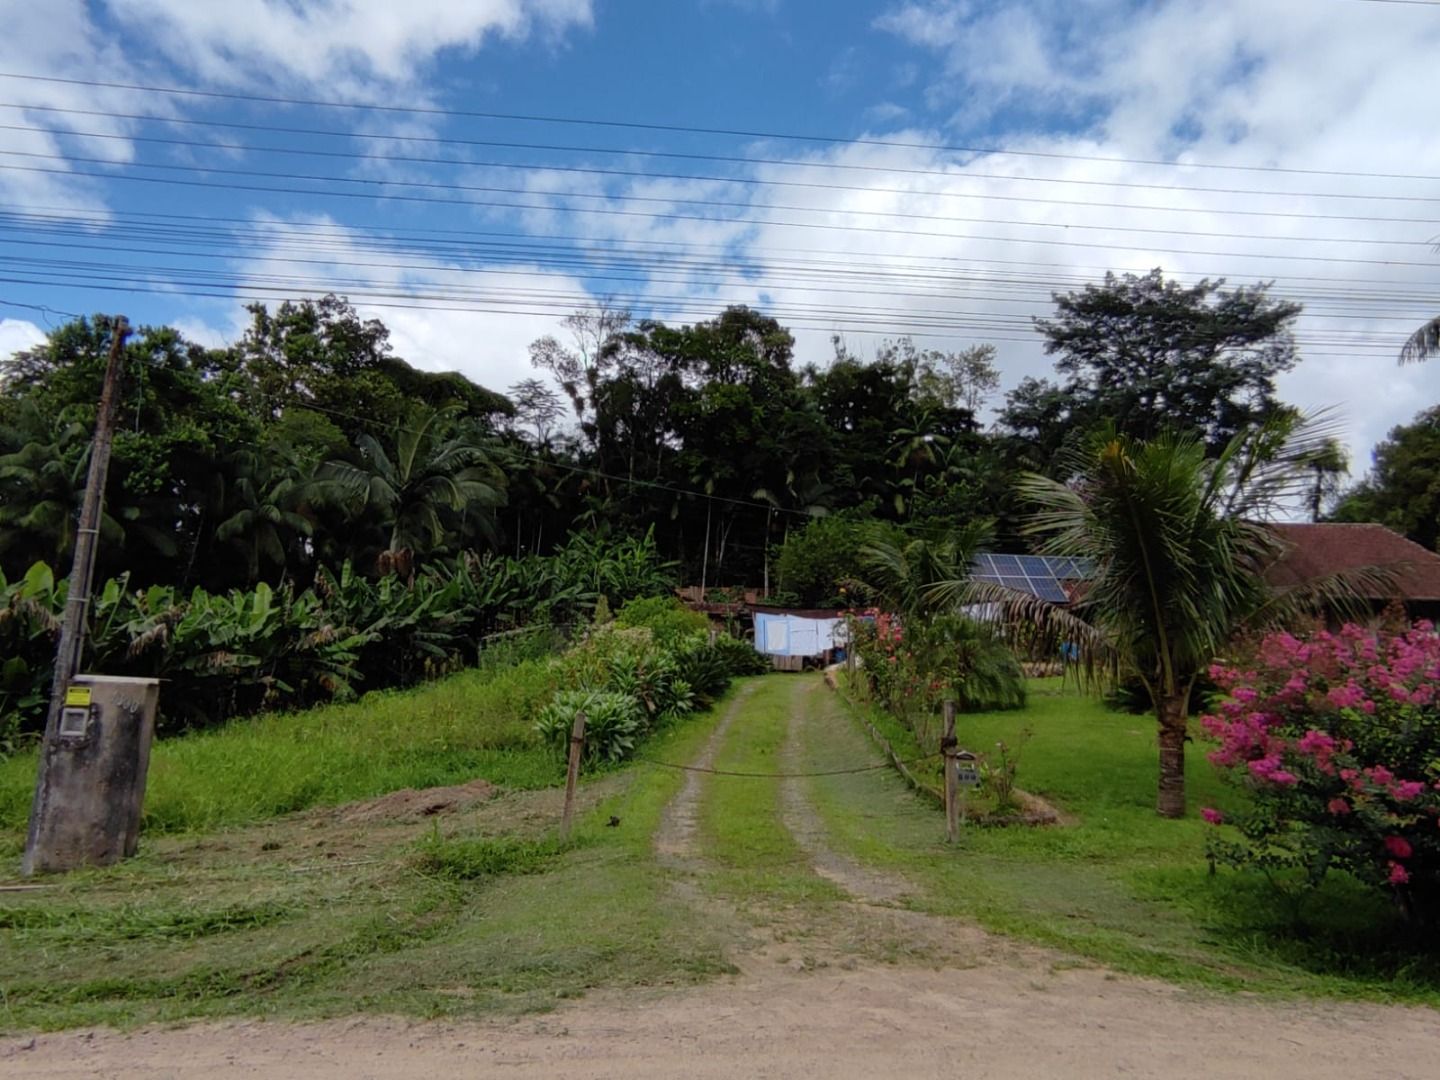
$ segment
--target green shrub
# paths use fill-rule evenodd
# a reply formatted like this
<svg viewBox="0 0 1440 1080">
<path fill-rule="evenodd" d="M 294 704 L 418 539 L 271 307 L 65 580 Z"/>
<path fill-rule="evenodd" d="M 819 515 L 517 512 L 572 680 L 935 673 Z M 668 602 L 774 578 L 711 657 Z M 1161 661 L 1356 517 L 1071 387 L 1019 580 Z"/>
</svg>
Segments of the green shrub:
<svg viewBox="0 0 1440 1080">
<path fill-rule="evenodd" d="M 732 677 L 737 677 L 763 674 L 771 670 L 771 661 L 755 649 L 751 643 L 727 634 L 716 636 L 713 646 L 717 653 L 724 658 L 725 663 Z"/>
<path fill-rule="evenodd" d="M 723 651 L 710 644 L 705 636 L 695 635 L 678 643 L 674 653 L 674 658 L 680 675 L 692 689 L 698 703 L 707 704 L 719 697 L 730 684 L 732 672 Z"/>
<path fill-rule="evenodd" d="M 629 755 L 648 728 L 645 711 L 637 700 L 627 694 L 601 690 L 565 690 L 556 694 L 554 698 L 540 713 L 535 727 L 544 742 L 560 755 L 567 754 L 571 731 L 577 714 L 584 711 L 586 719 L 583 761 L 591 766 L 604 762 L 618 762 Z"/>
<path fill-rule="evenodd" d="M 655 650 L 653 635 L 646 628 L 620 628 L 613 623 L 592 627 L 586 637 L 555 661 L 557 681 L 563 689 L 604 689 L 611 669 L 611 661 L 618 657 L 634 660 Z"/>
<path fill-rule="evenodd" d="M 674 597 L 656 596 L 632 600 L 622 608 L 615 620 L 618 626 L 626 628 L 645 628 L 650 630 L 656 642 L 665 647 L 672 647 L 690 635 L 708 632 L 709 620 L 704 614 L 690 610 Z"/>
</svg>

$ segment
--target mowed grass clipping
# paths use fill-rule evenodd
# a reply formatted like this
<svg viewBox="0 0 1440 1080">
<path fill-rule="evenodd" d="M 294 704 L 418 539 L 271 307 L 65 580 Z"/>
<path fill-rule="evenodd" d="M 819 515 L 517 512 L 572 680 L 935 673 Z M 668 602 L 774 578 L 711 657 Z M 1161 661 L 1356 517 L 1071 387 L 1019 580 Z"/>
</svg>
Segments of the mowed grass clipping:
<svg viewBox="0 0 1440 1080">
<path fill-rule="evenodd" d="M 1257 874 L 1209 868 L 1206 852 L 1207 825 L 1198 815 L 1204 805 L 1233 811 L 1244 795 L 1222 783 L 1206 759 L 1203 739 L 1187 745 L 1188 817 L 1165 820 L 1155 814 L 1158 757 L 1154 717 L 1112 711 L 1095 697 L 1061 689 L 1057 679 L 1034 681 L 1025 710 L 959 716 L 956 733 L 962 746 L 984 754 L 1002 740 L 1019 752 L 1018 786 L 1053 802 L 1072 819 L 1064 826 L 967 827 L 958 846 L 946 845 L 942 813 L 889 772 L 815 779 L 810 791 L 838 846 L 864 861 L 891 869 L 924 887 L 915 905 L 933 913 L 974 919 L 990 929 L 1034 940 L 1129 972 L 1232 990 L 1440 1003 L 1440 948 L 1405 934 L 1382 897 L 1337 874 L 1318 892 L 1282 891 Z M 850 703 L 816 684 L 807 731 L 807 760 L 817 768 L 850 760 L 869 742 L 854 713 L 862 709 L 903 755 L 918 751 L 905 729 L 862 703 Z"/>
<path fill-rule="evenodd" d="M 369 1011 L 441 1018 L 541 1011 L 600 986 L 622 989 L 685 985 L 734 970 L 725 957 L 732 931 L 688 902 L 653 860 L 653 836 L 664 808 L 685 780 L 680 772 L 636 764 L 582 778 L 581 811 L 568 844 L 556 838 L 560 801 L 558 791 L 512 791 L 444 820 L 321 821 L 295 816 L 229 830 L 160 837 L 134 860 L 53 880 L 45 893 L 0 896 L 0 1032 L 243 1015 L 313 1018 Z M 719 711 L 689 716 L 647 739 L 645 752 L 668 761 L 692 759 L 713 729 Z"/>
<path fill-rule="evenodd" d="M 536 707 L 554 689 L 545 661 L 528 661 L 512 667 L 471 670 L 411 690 L 376 692 L 351 703 L 325 706 L 302 712 L 266 714 L 234 721 L 220 729 L 158 740 L 153 747 L 144 810 L 144 831 L 150 835 L 232 826 L 309 808 L 367 798 L 406 787 L 427 788 L 483 777 L 509 788 L 526 789 L 547 786 L 561 778 L 558 764 L 539 744 L 529 722 Z M 18 850 L 29 813 L 37 765 L 33 751 L 0 763 L 0 857 Z"/>
</svg>

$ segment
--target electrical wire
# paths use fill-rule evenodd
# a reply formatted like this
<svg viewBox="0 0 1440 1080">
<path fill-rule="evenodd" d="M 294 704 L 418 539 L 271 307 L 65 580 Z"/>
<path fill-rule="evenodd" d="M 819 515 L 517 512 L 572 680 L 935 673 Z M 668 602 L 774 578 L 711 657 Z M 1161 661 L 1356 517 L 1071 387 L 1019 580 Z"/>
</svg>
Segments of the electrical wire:
<svg viewBox="0 0 1440 1080">
<path fill-rule="evenodd" d="M 1292 255 L 1264 252 L 1223 251 L 1167 247 L 1144 247 L 1088 241 L 990 235 L 971 233 L 938 233 L 933 231 L 812 222 L 801 222 L 739 217 L 727 218 L 701 215 L 636 211 L 607 207 L 567 208 L 545 203 L 526 203 L 405 195 L 389 192 L 356 192 L 212 182 L 188 179 L 101 173 L 47 167 L 0 164 L 0 170 L 210 189 L 318 196 L 324 198 L 360 199 L 540 211 L 672 221 L 693 221 L 714 224 L 774 227 L 837 232 L 849 232 L 935 239 L 985 241 L 1149 253 L 1220 256 L 1235 258 L 1356 265 L 1431 267 L 1431 263 L 1393 259 L 1366 259 L 1335 256 Z"/>
<path fill-rule="evenodd" d="M 920 213 L 896 210 L 878 210 L 667 196 L 655 196 L 576 191 L 538 191 L 534 188 L 359 177 L 247 169 L 219 166 L 179 165 L 18 150 L 0 149 L 0 155 L 39 160 L 65 161 L 121 168 L 333 184 L 347 184 L 379 190 L 398 188 L 528 196 L 541 195 L 559 199 L 688 206 L 724 210 L 774 211 L 933 222 L 952 222 L 1034 228 L 1193 237 L 1209 239 L 1268 241 L 1276 238 L 1266 235 L 1177 228 L 1165 228 L 1071 221 L 1044 221 Z M 1435 248 L 1435 241 L 1386 239 L 1377 237 L 1292 236 L 1283 238 L 1290 243 L 1347 244 Z M 595 212 L 589 207 L 558 207 L 515 204 L 518 209 L 564 209 L 580 213 Z M 723 218 L 701 218 L 705 220 L 751 223 L 749 219 Z M 799 225 L 811 223 L 763 222 L 759 224 Z"/>
<path fill-rule="evenodd" d="M 1440 176 L 1353 170 L 1309 169 L 1283 166 L 1206 162 L 1180 162 L 1157 159 L 1027 150 L 1003 147 L 848 137 L 825 134 L 785 132 L 530 114 L 300 98 L 52 76 L 0 71 L 0 78 L 194 98 L 403 115 L 492 120 L 757 139 L 985 155 L 998 155 L 1188 169 L 1204 169 L 1301 175 L 1318 175 L 1369 179 L 1440 180 Z"/>
<path fill-rule="evenodd" d="M 1212 194 L 1304 198 L 1437 203 L 1440 197 L 1432 196 L 1369 192 L 1363 193 L 1306 191 L 1206 186 L 1069 177 L 1053 177 L 976 171 L 967 165 L 959 172 L 956 167 L 936 169 L 894 164 L 877 165 L 863 163 L 701 153 L 649 148 L 645 149 L 465 138 L 457 136 L 398 135 L 344 129 L 303 127 L 76 108 L 16 102 L 0 102 L 0 107 L 29 112 L 65 114 L 183 126 L 401 143 L 529 150 L 715 162 L 750 166 L 778 166 L 790 169 L 934 176 L 952 181 L 997 180 L 1019 184 L 1048 184 Z M 69 129 L 55 129 L 55 134 L 68 135 Z M 664 174 L 642 174 L 663 178 Z"/>
<path fill-rule="evenodd" d="M 944 198 L 1152 212 L 1291 219 L 1411 224 L 1440 224 L 1440 218 L 1347 214 L 1310 213 L 1293 210 L 1264 210 L 1202 206 L 1163 206 L 1096 200 L 1061 199 L 993 193 L 858 185 L 748 176 L 663 172 L 526 162 L 418 156 L 407 154 L 366 154 L 304 146 L 285 147 L 65 129 L 65 137 L 141 143 L 232 152 L 327 158 L 369 163 L 439 165 L 650 180 L 669 180 L 905 196 L 909 198 Z M 127 159 L 103 159 L 12 151 L 17 155 L 168 169 L 175 166 L 133 162 Z M 356 183 L 408 183 L 364 178 L 306 178 L 313 179 L 335 179 Z M 753 203 L 708 203 L 774 209 L 797 209 L 792 207 Z M 0 130 L 31 132 L 35 128 L 16 124 L 0 124 Z M 481 188 L 477 190 L 533 193 L 534 189 Z M 290 174 L 248 172 L 243 175 L 286 176 Z M 231 172 L 194 165 L 196 171 Z M 697 201 L 677 198 L 648 200 L 690 202 Z M 607 194 L 593 197 L 630 198 Z"/>
</svg>

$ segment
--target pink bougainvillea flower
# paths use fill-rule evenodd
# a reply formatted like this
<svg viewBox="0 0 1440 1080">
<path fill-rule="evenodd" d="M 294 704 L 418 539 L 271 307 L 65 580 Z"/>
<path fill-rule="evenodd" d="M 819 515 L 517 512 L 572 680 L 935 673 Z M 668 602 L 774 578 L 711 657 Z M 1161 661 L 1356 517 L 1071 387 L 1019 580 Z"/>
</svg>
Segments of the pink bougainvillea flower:
<svg viewBox="0 0 1440 1080">
<path fill-rule="evenodd" d="M 1207 822 L 1213 825 L 1220 825 L 1224 820 L 1224 816 L 1222 812 L 1214 808 L 1206 807 L 1201 810 L 1201 817 Z"/>
<path fill-rule="evenodd" d="M 1415 799 L 1425 792 L 1426 788 L 1424 783 L 1420 781 L 1400 781 L 1395 784 L 1391 790 L 1394 797 L 1399 800 L 1404 801 Z"/>
<path fill-rule="evenodd" d="M 1384 845 L 1388 853 L 1396 859 L 1402 859 L 1409 858 L 1413 852 L 1411 845 L 1406 839 L 1400 836 L 1392 835 L 1384 838 Z"/>
<path fill-rule="evenodd" d="M 1408 883 L 1410 879 L 1409 873 L 1404 866 L 1399 863 L 1391 861 L 1389 865 L 1390 869 L 1389 871 L 1388 882 L 1393 885 L 1400 885 Z"/>
<path fill-rule="evenodd" d="M 1346 799 L 1337 797 L 1332 799 L 1328 802 L 1327 807 L 1330 813 L 1339 816 L 1343 816 L 1352 812 L 1352 808 Z"/>
</svg>

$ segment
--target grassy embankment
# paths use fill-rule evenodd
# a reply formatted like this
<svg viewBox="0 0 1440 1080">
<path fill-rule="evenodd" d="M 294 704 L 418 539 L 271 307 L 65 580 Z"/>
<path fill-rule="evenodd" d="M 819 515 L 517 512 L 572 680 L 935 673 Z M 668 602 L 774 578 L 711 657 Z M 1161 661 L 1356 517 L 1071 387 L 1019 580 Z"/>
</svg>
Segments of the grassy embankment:
<svg viewBox="0 0 1440 1080">
<path fill-rule="evenodd" d="M 1234 808 L 1242 794 L 1221 784 L 1199 738 L 1187 748 L 1187 781 L 1191 814 L 1182 821 L 1163 820 L 1154 813 L 1157 755 L 1154 718 L 1111 711 L 1093 697 L 1060 690 L 1057 679 L 1033 683 L 1028 705 L 1021 711 L 961 716 L 957 730 L 962 745 L 985 754 L 1001 739 L 1020 750 L 1018 785 L 1055 803 L 1074 820 L 1063 827 L 967 828 L 957 851 L 942 844 L 943 821 L 931 802 L 899 795 L 905 785 L 891 772 L 814 780 L 810 790 L 838 845 L 860 859 L 902 873 L 924 890 L 916 905 L 937 914 L 955 915 L 1134 973 L 1229 989 L 1402 1000 L 1440 1004 L 1440 951 L 1406 938 L 1384 900 L 1337 875 L 1317 893 L 1283 892 L 1256 874 L 1209 870 L 1204 845 L 1210 827 L 1198 818 L 1199 807 Z M 816 769 L 849 761 L 867 740 L 852 711 L 864 709 L 904 758 L 921 752 L 907 729 L 865 704 L 849 704 L 830 693 L 812 695 L 808 759 Z"/>
</svg>

